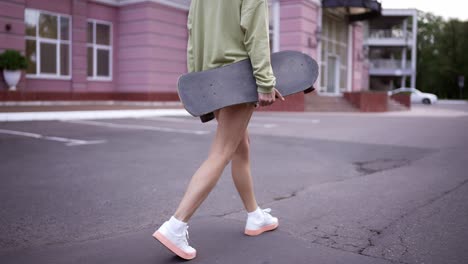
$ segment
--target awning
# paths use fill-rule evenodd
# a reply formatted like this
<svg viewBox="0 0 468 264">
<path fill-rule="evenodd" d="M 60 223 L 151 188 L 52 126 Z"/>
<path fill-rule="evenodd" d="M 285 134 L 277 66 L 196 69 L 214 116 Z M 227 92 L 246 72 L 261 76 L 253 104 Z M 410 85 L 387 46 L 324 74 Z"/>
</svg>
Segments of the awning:
<svg viewBox="0 0 468 264">
<path fill-rule="evenodd" d="M 339 8 L 344 10 L 348 15 L 349 21 L 352 22 L 356 21 L 365 20 L 381 16 L 382 7 L 380 2 L 373 0 L 322 0 L 322 6 L 325 8 Z"/>
</svg>

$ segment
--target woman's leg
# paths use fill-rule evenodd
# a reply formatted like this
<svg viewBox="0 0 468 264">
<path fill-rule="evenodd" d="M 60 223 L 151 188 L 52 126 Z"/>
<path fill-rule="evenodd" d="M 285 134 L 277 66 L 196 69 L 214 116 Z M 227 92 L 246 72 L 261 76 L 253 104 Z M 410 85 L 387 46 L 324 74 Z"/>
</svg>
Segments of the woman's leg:
<svg viewBox="0 0 468 264">
<path fill-rule="evenodd" d="M 232 176 L 234 183 L 243 203 L 245 208 L 248 212 L 252 212 L 256 210 L 258 206 L 255 198 L 253 186 L 253 182 L 251 174 L 250 163 L 250 155 L 249 157 L 250 144 L 249 137 L 247 129 L 246 130 L 244 136 L 238 146 L 233 156 L 231 164 L 232 170 Z"/>
<path fill-rule="evenodd" d="M 247 211 L 247 219 L 244 233 L 247 235 L 254 236 L 262 234 L 264 232 L 273 230 L 278 227 L 278 219 L 269 214 L 271 210 L 270 208 L 262 209 L 258 206 L 255 198 L 250 167 L 249 153 L 250 145 L 248 132 L 246 129 L 245 134 L 232 158 L 232 176 L 236 187 Z"/>
<path fill-rule="evenodd" d="M 221 109 L 215 113 L 218 120 L 218 124 L 216 134 L 211 147 L 208 157 L 194 174 L 180 203 L 174 215 L 178 219 L 184 222 L 188 221 L 197 209 L 206 198 L 219 179 L 224 169 L 231 159 L 239 144 L 244 134 L 254 109 L 254 104 L 242 104 L 228 107 Z"/>
</svg>

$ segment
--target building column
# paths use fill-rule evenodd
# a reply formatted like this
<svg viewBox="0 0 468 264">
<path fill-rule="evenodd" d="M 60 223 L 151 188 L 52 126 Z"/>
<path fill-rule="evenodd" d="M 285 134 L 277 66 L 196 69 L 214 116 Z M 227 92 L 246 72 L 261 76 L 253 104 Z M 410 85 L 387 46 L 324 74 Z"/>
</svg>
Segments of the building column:
<svg viewBox="0 0 468 264">
<path fill-rule="evenodd" d="M 402 50 L 402 58 L 401 65 L 402 73 L 403 71 L 404 73 L 407 68 L 407 47 L 405 46 Z M 406 80 L 407 76 L 403 73 L 401 80 L 401 87 L 406 87 Z"/>
<path fill-rule="evenodd" d="M 279 30 L 274 33 L 279 32 L 279 42 L 280 50 L 294 50 L 302 52 L 317 60 L 318 58 L 318 51 L 319 41 L 317 32 L 319 28 L 319 13 L 321 6 L 320 1 L 312 0 L 279 0 L 280 8 L 280 13 Z M 261 111 L 265 110 L 282 111 L 305 111 L 305 95 L 302 93 L 298 93 L 291 96 L 284 102 L 278 102 L 266 108 L 258 109 Z M 318 84 L 320 78 L 318 78 L 314 87 L 318 89 L 317 82 Z"/>
<path fill-rule="evenodd" d="M 271 10 L 273 18 L 273 45 L 272 49 L 274 53 L 280 51 L 280 11 L 281 7 L 280 0 L 273 0 L 272 6 L 272 10 Z"/>
<path fill-rule="evenodd" d="M 352 59 L 353 63 L 352 71 L 352 91 L 360 91 L 369 90 L 369 75 L 368 62 L 366 62 L 366 56 L 365 52 L 363 48 L 364 42 L 364 28 L 362 22 L 356 22 L 352 24 L 353 30 L 353 52 Z"/>
<path fill-rule="evenodd" d="M 317 35 L 319 13 L 320 5 L 317 1 L 305 0 L 281 0 L 280 39 L 280 44 L 281 50 L 295 50 L 303 52 L 317 59 L 318 42 Z"/>
<path fill-rule="evenodd" d="M 414 13 L 412 17 L 412 23 L 413 21 L 412 28 L 412 43 L 411 68 L 412 72 L 411 79 L 411 87 L 416 88 L 416 70 L 417 64 L 416 66 L 417 60 L 417 32 L 418 28 L 417 21 L 417 11 L 414 11 Z"/>
<path fill-rule="evenodd" d="M 347 61 L 348 59 L 347 68 L 347 86 L 346 91 L 350 93 L 353 89 L 353 57 L 354 43 L 353 41 L 354 37 L 354 33 L 353 26 L 351 23 L 348 27 L 348 38 Z"/>
<path fill-rule="evenodd" d="M 406 63 L 407 61 L 407 46 L 406 46 L 402 48 L 401 64 L 401 68 L 403 72 L 404 72 L 407 67 Z M 403 22 L 403 35 L 405 39 L 405 42 L 409 41 L 408 40 L 408 29 L 407 31 L 408 25 L 408 20 L 406 17 Z M 406 75 L 403 74 L 401 78 L 401 83 L 400 87 L 406 87 Z M 407 45 L 406 42 L 405 45 Z"/>
<path fill-rule="evenodd" d="M 72 66 L 71 70 L 72 78 L 71 92 L 84 92 L 88 90 L 87 83 L 87 49 L 86 45 L 87 41 L 87 0 L 72 0 Z"/>
</svg>

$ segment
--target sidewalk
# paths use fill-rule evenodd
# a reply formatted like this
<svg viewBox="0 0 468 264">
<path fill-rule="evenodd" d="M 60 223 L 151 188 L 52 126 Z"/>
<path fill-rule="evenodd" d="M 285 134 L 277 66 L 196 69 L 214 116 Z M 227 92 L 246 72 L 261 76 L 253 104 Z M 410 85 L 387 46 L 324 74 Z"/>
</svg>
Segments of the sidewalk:
<svg viewBox="0 0 468 264">
<path fill-rule="evenodd" d="M 97 119 L 139 118 L 146 117 L 177 116 L 191 116 L 183 107 L 182 102 L 149 102 L 127 101 L 33 101 L 31 102 L 0 102 L 0 122 L 34 121 Z M 468 116 L 468 102 L 461 100 L 441 100 L 437 104 L 429 105 L 414 104 L 409 111 L 369 112 L 322 112 L 306 111 L 306 113 L 317 115 L 330 115 L 375 116 L 419 117 L 457 117 Z"/>
<path fill-rule="evenodd" d="M 151 116 L 188 116 L 189 114 L 183 109 L 183 105 L 179 102 L 133 102 L 111 101 L 100 101 L 102 102 L 88 101 L 75 102 L 61 101 L 52 102 L 48 101 L 40 101 L 38 102 L 6 102 L 0 103 L 0 122 L 23 121 L 35 121 L 56 120 L 99 119 L 128 118 L 135 118 Z"/>
</svg>

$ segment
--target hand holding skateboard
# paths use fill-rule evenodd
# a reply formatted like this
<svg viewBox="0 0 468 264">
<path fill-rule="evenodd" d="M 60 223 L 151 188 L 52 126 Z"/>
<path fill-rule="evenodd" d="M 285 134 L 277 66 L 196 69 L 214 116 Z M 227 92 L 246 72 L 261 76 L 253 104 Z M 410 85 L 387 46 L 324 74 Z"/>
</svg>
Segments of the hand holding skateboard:
<svg viewBox="0 0 468 264">
<path fill-rule="evenodd" d="M 258 102 L 254 105 L 257 106 L 267 106 L 273 104 L 277 98 L 278 98 L 283 101 L 285 100 L 281 93 L 275 88 L 272 89 L 274 90 L 270 93 L 258 93 Z"/>
</svg>

